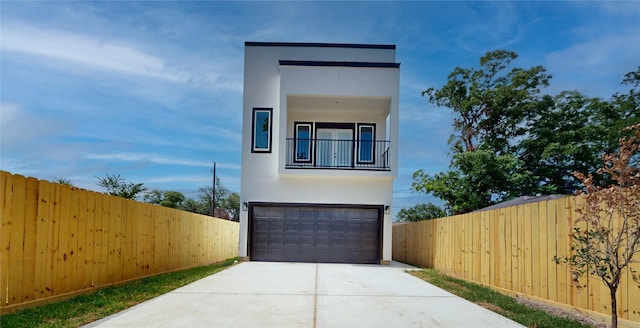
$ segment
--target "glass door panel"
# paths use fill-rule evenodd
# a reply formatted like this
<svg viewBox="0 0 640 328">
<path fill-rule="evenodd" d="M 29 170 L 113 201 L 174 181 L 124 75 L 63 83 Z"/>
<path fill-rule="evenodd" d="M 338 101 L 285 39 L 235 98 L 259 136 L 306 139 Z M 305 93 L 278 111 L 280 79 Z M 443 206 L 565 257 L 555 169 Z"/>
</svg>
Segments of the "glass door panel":
<svg viewBox="0 0 640 328">
<path fill-rule="evenodd" d="M 317 141 L 316 150 L 317 148 L 316 161 L 316 165 L 320 167 L 350 167 L 352 163 L 353 147 L 352 143 L 353 137 L 353 131 L 350 129 L 327 129 L 323 128 L 316 131 Z"/>
</svg>

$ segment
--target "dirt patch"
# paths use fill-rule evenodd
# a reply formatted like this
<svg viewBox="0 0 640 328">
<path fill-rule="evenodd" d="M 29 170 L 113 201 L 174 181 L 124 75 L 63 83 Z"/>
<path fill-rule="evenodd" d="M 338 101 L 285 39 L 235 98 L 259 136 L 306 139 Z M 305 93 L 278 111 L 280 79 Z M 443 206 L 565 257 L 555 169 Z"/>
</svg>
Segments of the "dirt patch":
<svg viewBox="0 0 640 328">
<path fill-rule="evenodd" d="M 479 305 L 493 312 L 495 312 L 501 314 L 505 312 L 500 306 L 491 303 L 483 302 L 475 302 L 475 304 Z"/>
<path fill-rule="evenodd" d="M 561 309 L 540 303 L 521 297 L 516 297 L 516 299 L 519 303 L 524 304 L 530 307 L 535 308 L 556 316 L 563 317 L 575 320 L 592 327 L 599 328 L 605 328 L 609 327 L 609 325 L 599 322 L 582 314 L 573 312 L 566 311 Z"/>
</svg>

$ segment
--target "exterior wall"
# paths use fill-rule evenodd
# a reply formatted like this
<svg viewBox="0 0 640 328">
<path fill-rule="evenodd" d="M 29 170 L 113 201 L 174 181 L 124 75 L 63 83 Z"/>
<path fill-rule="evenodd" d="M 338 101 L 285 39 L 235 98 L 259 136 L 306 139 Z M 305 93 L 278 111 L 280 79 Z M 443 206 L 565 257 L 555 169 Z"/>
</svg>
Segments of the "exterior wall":
<svg viewBox="0 0 640 328">
<path fill-rule="evenodd" d="M 245 50 L 245 72 L 244 79 L 241 202 L 269 202 L 343 204 L 392 205 L 392 183 L 397 173 L 399 68 L 312 67 L 302 66 L 280 66 L 278 60 L 346 61 L 363 62 L 395 62 L 395 49 L 378 49 L 317 47 L 257 46 L 246 45 Z M 293 121 L 376 123 L 376 140 L 390 139 L 390 161 L 391 171 L 371 171 L 306 169 L 298 170 L 284 168 L 286 155 L 286 138 L 293 136 Z M 387 99 L 389 104 L 386 111 L 365 112 L 348 110 L 339 112 L 320 109 L 312 111 L 296 111 L 294 107 L 287 110 L 287 99 L 288 95 L 357 97 Z M 252 111 L 254 107 L 273 108 L 272 120 L 273 124 L 271 153 L 251 153 Z M 391 261 L 391 215 L 385 213 L 383 225 L 383 248 L 380 253 L 383 261 Z M 248 211 L 240 211 L 240 233 L 239 256 L 246 257 L 248 253 Z"/>
</svg>

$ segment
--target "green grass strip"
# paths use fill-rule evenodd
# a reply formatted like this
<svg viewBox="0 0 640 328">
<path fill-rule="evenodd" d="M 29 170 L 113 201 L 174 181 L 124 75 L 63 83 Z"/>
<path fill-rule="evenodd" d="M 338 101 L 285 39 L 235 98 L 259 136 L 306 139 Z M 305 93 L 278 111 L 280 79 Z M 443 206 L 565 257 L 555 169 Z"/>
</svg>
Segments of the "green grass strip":
<svg viewBox="0 0 640 328">
<path fill-rule="evenodd" d="M 78 327 L 121 311 L 140 303 L 218 272 L 232 265 L 235 259 L 228 260 L 210 265 L 192 268 L 184 270 L 160 274 L 140 279 L 120 285 L 102 288 L 93 293 L 74 297 L 66 300 L 19 311 L 0 316 L 0 327 Z"/>
<path fill-rule="evenodd" d="M 591 327 L 576 320 L 552 315 L 544 311 L 530 307 L 519 302 L 513 297 L 502 294 L 487 287 L 443 274 L 434 269 L 424 269 L 420 271 L 411 271 L 412 274 L 426 281 L 451 293 L 482 306 L 501 315 L 528 327 L 545 328 L 554 328 L 561 327 L 565 328 L 580 327 Z"/>
</svg>

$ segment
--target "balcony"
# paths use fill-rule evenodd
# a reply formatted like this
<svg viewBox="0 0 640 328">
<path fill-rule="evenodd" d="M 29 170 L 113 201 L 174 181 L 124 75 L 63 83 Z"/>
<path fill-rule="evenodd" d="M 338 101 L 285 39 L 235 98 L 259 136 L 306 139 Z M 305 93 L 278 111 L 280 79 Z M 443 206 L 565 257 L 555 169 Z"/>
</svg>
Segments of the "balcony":
<svg viewBox="0 0 640 328">
<path fill-rule="evenodd" d="M 321 139 L 305 139 L 287 138 L 286 143 L 286 158 L 285 169 L 332 169 L 355 170 L 369 170 L 390 171 L 389 158 L 389 141 L 377 140 Z"/>
</svg>

